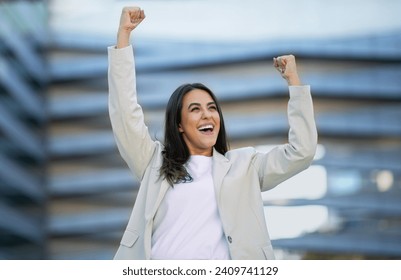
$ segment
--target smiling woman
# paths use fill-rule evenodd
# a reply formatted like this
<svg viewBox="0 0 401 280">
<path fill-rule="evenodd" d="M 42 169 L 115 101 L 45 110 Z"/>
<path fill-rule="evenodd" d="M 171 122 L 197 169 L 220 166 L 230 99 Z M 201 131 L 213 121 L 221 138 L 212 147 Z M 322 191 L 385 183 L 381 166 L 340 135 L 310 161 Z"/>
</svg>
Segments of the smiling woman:
<svg viewBox="0 0 401 280">
<path fill-rule="evenodd" d="M 229 150 L 221 108 L 213 92 L 201 83 L 185 84 L 177 88 L 171 96 L 166 109 L 166 119 L 164 143 L 152 140 L 145 124 L 141 106 L 137 102 L 133 49 L 129 42 L 131 33 L 145 18 L 144 11 L 137 7 L 127 7 L 122 10 L 116 46 L 109 48 L 109 108 L 112 127 L 120 153 L 141 184 L 134 207 L 115 259 L 273 259 L 274 255 L 265 220 L 261 192 L 269 190 L 308 167 L 314 156 L 317 143 L 317 135 L 309 86 L 302 86 L 298 75 L 294 56 L 286 55 L 273 59 L 273 65 L 288 83 L 290 98 L 288 108 L 288 116 L 290 125 L 289 142 L 264 153 L 251 147 Z"/>
<path fill-rule="evenodd" d="M 191 178 L 183 165 L 189 158 L 191 154 L 207 155 L 211 157 L 213 146 L 220 154 L 225 154 L 228 148 L 224 123 L 223 116 L 216 97 L 211 90 L 204 85 L 199 83 L 181 85 L 173 92 L 167 105 L 165 121 L 163 163 L 160 171 L 168 182 L 172 185 L 177 182 L 184 181 Z M 205 125 L 213 126 L 211 131 L 207 132 Z M 205 139 L 197 137 L 205 134 L 210 136 Z M 200 142 L 199 139 L 207 140 L 210 143 Z M 191 123 L 194 124 L 191 131 Z"/>
<path fill-rule="evenodd" d="M 185 180 L 192 177 L 186 171 L 183 165 L 188 160 L 190 155 L 200 155 L 211 156 L 213 147 L 221 154 L 226 154 L 228 147 L 224 123 L 222 112 L 216 97 L 211 90 L 204 85 L 199 83 L 185 84 L 177 88 L 171 96 L 167 106 L 165 120 L 165 133 L 163 157 L 163 163 L 161 172 L 171 185 L 177 182 Z"/>
</svg>

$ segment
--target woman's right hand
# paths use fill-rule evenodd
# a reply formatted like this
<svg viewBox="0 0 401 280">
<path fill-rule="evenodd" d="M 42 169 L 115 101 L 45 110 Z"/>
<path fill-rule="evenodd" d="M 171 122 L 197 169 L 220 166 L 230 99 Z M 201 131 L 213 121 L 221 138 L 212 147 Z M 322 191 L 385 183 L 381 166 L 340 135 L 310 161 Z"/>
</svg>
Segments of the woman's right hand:
<svg viewBox="0 0 401 280">
<path fill-rule="evenodd" d="M 276 58 L 273 58 L 273 63 L 274 67 L 278 70 L 283 78 L 287 81 L 289 86 L 296 86 L 301 85 L 301 82 L 299 78 L 296 65 L 295 56 L 293 55 L 284 55 Z"/>
<path fill-rule="evenodd" d="M 129 39 L 131 31 L 132 31 L 142 22 L 145 17 L 144 11 L 142 10 L 138 7 L 124 7 L 122 10 L 118 32 L 117 39 L 117 48 L 121 48 L 125 47 L 129 45 Z"/>
</svg>

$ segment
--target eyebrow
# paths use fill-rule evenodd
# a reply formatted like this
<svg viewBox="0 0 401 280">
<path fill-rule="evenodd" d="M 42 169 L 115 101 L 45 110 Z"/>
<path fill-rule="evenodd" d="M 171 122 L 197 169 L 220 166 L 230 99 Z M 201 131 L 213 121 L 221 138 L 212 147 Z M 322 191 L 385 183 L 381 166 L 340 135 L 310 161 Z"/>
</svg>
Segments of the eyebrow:
<svg viewBox="0 0 401 280">
<path fill-rule="evenodd" d="M 192 103 L 188 106 L 188 110 L 189 109 L 193 106 L 201 106 L 201 104 L 199 103 Z M 206 104 L 208 105 L 206 106 L 215 105 L 217 104 L 213 101 Z"/>
</svg>

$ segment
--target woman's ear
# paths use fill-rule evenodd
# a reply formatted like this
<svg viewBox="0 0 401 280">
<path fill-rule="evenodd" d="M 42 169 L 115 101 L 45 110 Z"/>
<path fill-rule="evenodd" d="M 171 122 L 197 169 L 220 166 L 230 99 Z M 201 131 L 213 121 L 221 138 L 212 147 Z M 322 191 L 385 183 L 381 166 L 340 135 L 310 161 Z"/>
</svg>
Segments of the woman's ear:
<svg viewBox="0 0 401 280">
<path fill-rule="evenodd" d="M 180 123 L 178 126 L 179 132 L 183 133 L 184 131 Z"/>
</svg>

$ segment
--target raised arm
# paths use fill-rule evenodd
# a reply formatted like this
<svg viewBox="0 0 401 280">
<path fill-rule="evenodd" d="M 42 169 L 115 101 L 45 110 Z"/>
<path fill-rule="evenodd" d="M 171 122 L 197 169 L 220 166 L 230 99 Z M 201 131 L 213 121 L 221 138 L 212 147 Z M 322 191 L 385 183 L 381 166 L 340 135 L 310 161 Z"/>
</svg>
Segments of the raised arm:
<svg viewBox="0 0 401 280">
<path fill-rule="evenodd" d="M 312 100 L 310 92 L 310 86 L 302 85 L 297 70 L 295 59 L 294 55 L 285 55 L 273 59 L 273 65 L 280 73 L 283 78 L 288 82 L 290 98 L 288 105 L 288 119 L 290 127 L 288 137 L 288 143 L 277 147 L 267 154 L 257 153 L 254 158 L 254 165 L 258 168 L 259 176 L 261 181 L 262 191 L 270 189 L 287 179 L 310 166 L 315 154 L 317 143 L 317 133 Z"/>
<path fill-rule="evenodd" d="M 144 12 L 137 7 L 128 7 L 123 9 L 121 16 L 117 39 L 117 46 L 108 47 L 109 68 L 108 71 L 109 95 L 109 113 L 112 127 L 118 148 L 122 157 L 137 177 L 141 179 L 155 149 L 155 143 L 151 138 L 144 122 L 144 118 L 142 109 L 137 100 L 136 85 L 135 64 L 132 46 L 129 44 L 130 34 L 144 18 Z"/>
<path fill-rule="evenodd" d="M 117 41 L 116 48 L 123 48 L 129 46 L 129 43 L 131 32 L 144 20 L 145 16 L 144 11 L 137 7 L 124 7 L 121 14 L 119 26 L 117 36 Z"/>
</svg>

